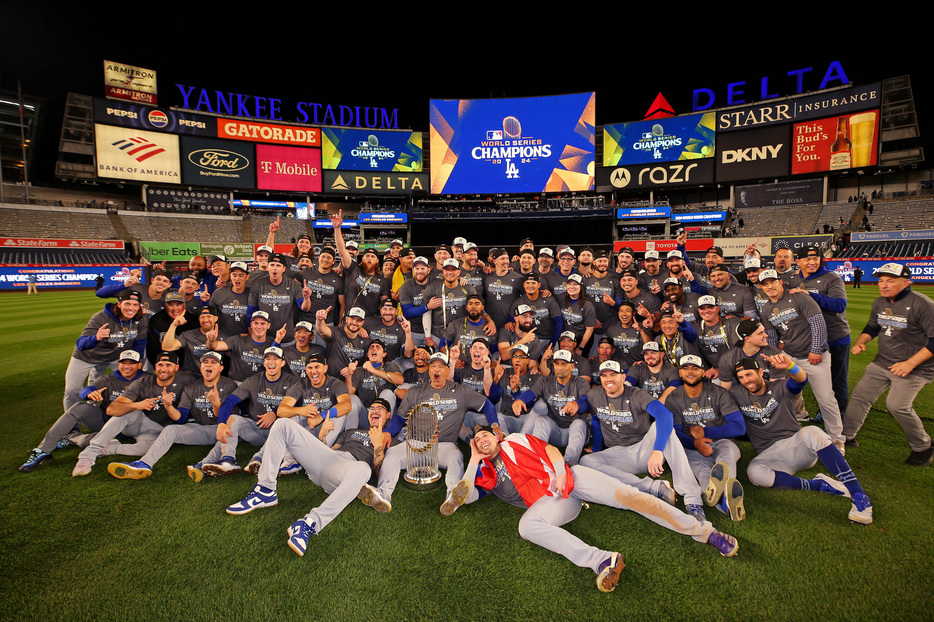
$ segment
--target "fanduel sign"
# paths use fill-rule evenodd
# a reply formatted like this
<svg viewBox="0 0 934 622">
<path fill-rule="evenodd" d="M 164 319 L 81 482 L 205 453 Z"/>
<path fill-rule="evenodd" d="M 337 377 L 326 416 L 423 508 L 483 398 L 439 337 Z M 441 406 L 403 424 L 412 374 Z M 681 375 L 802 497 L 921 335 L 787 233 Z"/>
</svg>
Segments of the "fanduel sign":
<svg viewBox="0 0 934 622">
<path fill-rule="evenodd" d="M 299 102 L 295 104 L 294 116 L 289 119 L 283 118 L 282 99 L 204 89 L 180 84 L 176 84 L 182 98 L 183 108 L 195 111 L 274 121 L 288 121 L 321 125 L 367 128 L 398 129 L 398 109 L 391 109 L 363 106 L 332 105 L 327 103 Z"/>
</svg>

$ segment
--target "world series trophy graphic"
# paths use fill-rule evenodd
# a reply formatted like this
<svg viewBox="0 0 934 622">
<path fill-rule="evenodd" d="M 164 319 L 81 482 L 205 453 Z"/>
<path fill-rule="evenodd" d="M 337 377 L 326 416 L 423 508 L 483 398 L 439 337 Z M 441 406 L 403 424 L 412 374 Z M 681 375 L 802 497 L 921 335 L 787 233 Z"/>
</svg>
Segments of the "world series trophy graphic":
<svg viewBox="0 0 934 622">
<path fill-rule="evenodd" d="M 409 413 L 405 430 L 407 460 L 404 481 L 405 485 L 411 489 L 424 492 L 433 490 L 441 485 L 441 476 L 438 464 L 438 444 L 439 424 L 436 410 L 428 404 L 418 404 Z"/>
</svg>

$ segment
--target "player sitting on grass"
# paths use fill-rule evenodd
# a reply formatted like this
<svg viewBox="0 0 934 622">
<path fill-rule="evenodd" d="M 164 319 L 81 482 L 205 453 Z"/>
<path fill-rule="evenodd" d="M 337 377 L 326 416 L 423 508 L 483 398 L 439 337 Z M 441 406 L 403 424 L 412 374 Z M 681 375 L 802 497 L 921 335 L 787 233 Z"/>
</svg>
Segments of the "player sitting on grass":
<svg viewBox="0 0 934 622">
<path fill-rule="evenodd" d="M 276 491 L 278 467 L 286 452 L 290 452 L 308 474 L 309 478 L 329 494 L 323 503 L 295 522 L 288 529 L 288 544 L 296 554 L 303 557 L 311 536 L 319 533 L 348 505 L 358 496 L 373 490 L 367 483 L 372 473 L 379 474 L 390 436 L 382 431 L 391 414 L 389 402 L 377 397 L 369 408 L 367 421 L 362 428 L 343 431 L 332 449 L 323 442 L 334 423 L 328 416 L 322 425 L 318 438 L 297 422 L 295 417 L 275 420 L 265 445 L 265 458 L 259 470 L 258 482 L 251 493 L 241 501 L 228 507 L 227 513 L 233 515 L 246 514 L 255 509 L 277 505 L 278 499 Z M 384 501 L 385 506 L 377 509 L 382 512 L 389 512 L 389 503 Z"/>
</svg>

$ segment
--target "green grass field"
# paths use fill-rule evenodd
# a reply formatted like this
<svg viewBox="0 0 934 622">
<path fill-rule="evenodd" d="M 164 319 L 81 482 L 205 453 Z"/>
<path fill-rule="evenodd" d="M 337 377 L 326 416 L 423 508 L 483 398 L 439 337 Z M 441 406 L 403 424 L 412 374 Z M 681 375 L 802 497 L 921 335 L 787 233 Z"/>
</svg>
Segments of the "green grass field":
<svg viewBox="0 0 934 622">
<path fill-rule="evenodd" d="M 87 478 L 70 477 L 79 450 L 55 451 L 55 460 L 30 474 L 16 470 L 60 413 L 64 373 L 76 337 L 101 302 L 88 291 L 0 295 L 0 392 L 6 411 L 0 437 L 0 487 L 4 508 L 0 536 L 0 620 L 354 620 L 643 619 L 910 620 L 934 618 L 934 574 L 929 557 L 934 549 L 934 470 L 903 465 L 909 451 L 901 430 L 878 402 L 847 458 L 874 503 L 875 524 L 861 527 L 846 520 L 850 501 L 818 493 L 755 489 L 741 472 L 747 493 L 747 521 L 736 524 L 710 508 L 707 517 L 740 540 L 738 557 L 723 559 L 714 549 L 657 526 L 632 513 L 591 505 L 567 529 L 591 544 L 625 553 L 627 566 L 616 592 L 604 595 L 596 589 L 592 572 L 520 539 L 516 529 L 522 511 L 489 498 L 445 518 L 438 513 L 444 491 L 421 494 L 398 487 L 390 515 L 380 515 L 356 502 L 311 543 L 303 559 L 286 546 L 286 528 L 324 498 L 324 492 L 301 475 L 280 479 L 278 506 L 234 518 L 223 510 L 249 493 L 256 479 L 244 474 L 192 483 L 184 469 L 204 456 L 206 447 L 176 447 L 157 464 L 152 477 L 139 481 L 117 481 L 106 472 L 106 464 L 121 457 L 102 457 Z M 870 286 L 850 293 L 849 318 L 858 333 L 878 290 Z M 914 404 L 931 433 L 934 390 L 929 385 Z M 850 360 L 851 389 L 875 353 L 874 341 L 869 352 Z M 753 455 L 750 444 L 743 442 L 741 470 Z M 817 410 L 808 392 L 809 410 Z"/>
</svg>

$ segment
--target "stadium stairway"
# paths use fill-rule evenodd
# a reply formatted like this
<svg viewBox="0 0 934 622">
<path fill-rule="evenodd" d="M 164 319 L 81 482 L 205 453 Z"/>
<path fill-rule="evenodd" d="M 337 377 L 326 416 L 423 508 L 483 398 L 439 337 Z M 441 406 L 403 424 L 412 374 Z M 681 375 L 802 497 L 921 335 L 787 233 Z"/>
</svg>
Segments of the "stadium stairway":
<svg viewBox="0 0 934 622">
<path fill-rule="evenodd" d="M 132 239 L 132 238 L 127 228 L 117 213 L 109 210 L 106 212 L 113 227 L 119 238 L 129 243 Z"/>
<path fill-rule="evenodd" d="M 252 231 L 251 218 L 249 212 L 243 212 L 241 220 L 241 238 L 244 243 L 254 243 L 252 236 Z"/>
</svg>

